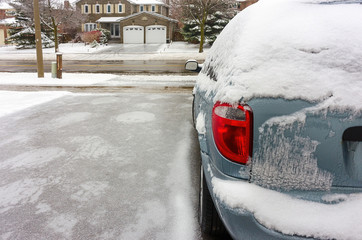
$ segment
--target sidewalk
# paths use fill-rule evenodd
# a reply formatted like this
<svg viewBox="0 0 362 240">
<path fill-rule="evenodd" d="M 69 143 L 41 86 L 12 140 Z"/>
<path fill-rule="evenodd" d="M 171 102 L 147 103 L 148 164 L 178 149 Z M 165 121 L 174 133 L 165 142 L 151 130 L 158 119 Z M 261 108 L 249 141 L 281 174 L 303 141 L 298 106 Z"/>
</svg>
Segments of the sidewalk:
<svg viewBox="0 0 362 240">
<path fill-rule="evenodd" d="M 63 54 L 63 60 L 96 61 L 136 60 L 180 60 L 195 59 L 200 61 L 204 60 L 210 48 L 206 45 L 203 53 L 198 53 L 198 44 L 190 44 L 183 42 L 174 42 L 169 44 L 110 44 L 106 46 L 99 46 L 95 48 L 92 48 L 88 45 L 81 43 L 69 43 L 60 45 L 60 50 Z M 36 60 L 36 49 L 28 49 L 18 50 L 13 46 L 7 46 L 5 47 L 0 47 L 0 60 Z M 54 48 L 49 48 L 47 49 L 43 49 L 43 59 L 46 61 L 55 61 L 56 57 L 55 58 Z"/>
</svg>

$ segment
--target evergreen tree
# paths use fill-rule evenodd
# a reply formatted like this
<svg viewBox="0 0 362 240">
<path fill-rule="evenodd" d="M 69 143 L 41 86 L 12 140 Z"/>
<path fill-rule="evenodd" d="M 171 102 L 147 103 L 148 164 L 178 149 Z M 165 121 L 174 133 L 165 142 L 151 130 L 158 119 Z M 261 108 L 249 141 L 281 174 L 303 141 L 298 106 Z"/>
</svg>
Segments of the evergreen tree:
<svg viewBox="0 0 362 240">
<path fill-rule="evenodd" d="M 226 15 L 221 12 L 218 11 L 214 13 L 209 15 L 206 21 L 204 29 L 205 42 L 206 42 L 211 45 L 213 44 L 217 37 L 230 20 L 230 15 Z M 190 43 L 200 43 L 200 27 L 198 23 L 194 20 L 193 19 L 191 20 L 187 20 L 183 22 L 184 26 L 181 33 L 183 34 L 185 40 Z"/>
<path fill-rule="evenodd" d="M 216 37 L 231 18 L 235 16 L 236 12 L 235 3 L 233 0 L 173 0 L 174 4 L 178 3 L 181 7 L 182 11 L 182 21 L 184 24 L 182 31 L 182 33 L 187 41 L 191 42 L 196 40 L 200 43 L 199 52 L 203 52 L 203 45 L 206 41 L 211 44 L 215 41 Z M 195 22 L 197 26 L 193 26 Z"/>
<path fill-rule="evenodd" d="M 205 34 L 208 43 L 212 45 L 216 39 L 217 37 L 228 23 L 233 15 L 229 14 L 230 15 L 225 15 L 225 14 L 219 11 L 217 11 L 209 16 L 207 22 L 206 21 Z"/>
<path fill-rule="evenodd" d="M 7 38 L 7 42 L 10 43 L 15 44 L 17 49 L 32 48 L 36 48 L 35 37 L 35 29 L 33 19 L 29 13 L 33 12 L 32 6 L 30 6 L 25 3 L 21 5 L 14 4 L 16 10 L 15 19 L 15 23 L 10 26 L 9 35 L 11 36 Z M 52 39 L 51 32 L 42 26 L 42 44 L 44 48 L 54 47 L 54 42 Z"/>
<path fill-rule="evenodd" d="M 186 41 L 190 43 L 199 43 L 200 41 L 200 28 L 198 23 L 194 20 L 187 20 L 183 22 L 184 25 L 181 31 L 181 33 Z"/>
</svg>

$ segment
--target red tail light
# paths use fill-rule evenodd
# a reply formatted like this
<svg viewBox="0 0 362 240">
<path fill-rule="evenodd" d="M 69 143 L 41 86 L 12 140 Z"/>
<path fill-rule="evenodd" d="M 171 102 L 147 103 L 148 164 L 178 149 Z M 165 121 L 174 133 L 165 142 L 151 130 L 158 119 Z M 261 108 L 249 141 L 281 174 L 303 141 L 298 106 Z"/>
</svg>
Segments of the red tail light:
<svg viewBox="0 0 362 240">
<path fill-rule="evenodd" d="M 218 102 L 214 105 L 212 119 L 212 124 L 214 139 L 219 152 L 225 157 L 232 161 L 243 164 L 246 164 L 252 153 L 253 117 L 252 111 L 250 107 L 246 105 L 238 105 L 236 108 L 228 104 Z"/>
</svg>

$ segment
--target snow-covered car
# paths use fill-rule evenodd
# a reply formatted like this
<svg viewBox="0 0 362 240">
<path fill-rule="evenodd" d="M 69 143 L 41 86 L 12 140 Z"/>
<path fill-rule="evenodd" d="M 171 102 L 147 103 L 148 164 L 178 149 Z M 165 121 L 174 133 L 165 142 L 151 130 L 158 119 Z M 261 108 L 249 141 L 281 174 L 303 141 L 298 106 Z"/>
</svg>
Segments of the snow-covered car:
<svg viewBox="0 0 362 240">
<path fill-rule="evenodd" d="M 227 25 L 210 50 L 199 74 L 194 90 L 193 114 L 201 151 L 200 218 L 201 229 L 205 232 L 216 234 L 225 227 L 233 239 L 362 239 L 362 38 L 362 1 L 300 0 L 261 0 L 240 13 Z M 188 61 L 186 69 L 197 71 L 200 66 L 196 61 Z"/>
</svg>

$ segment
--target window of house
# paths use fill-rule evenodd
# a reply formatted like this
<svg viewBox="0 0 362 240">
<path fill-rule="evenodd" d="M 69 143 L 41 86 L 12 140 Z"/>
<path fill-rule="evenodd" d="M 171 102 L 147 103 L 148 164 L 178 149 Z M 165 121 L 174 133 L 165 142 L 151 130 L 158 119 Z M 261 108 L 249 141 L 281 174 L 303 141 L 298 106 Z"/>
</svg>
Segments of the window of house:
<svg viewBox="0 0 362 240">
<path fill-rule="evenodd" d="M 89 12 L 89 5 L 85 4 L 84 7 L 84 13 L 88 14 Z"/>
<path fill-rule="evenodd" d="M 123 12 L 123 5 L 122 4 L 118 4 L 118 12 L 121 13 Z"/>
<path fill-rule="evenodd" d="M 84 31 L 87 32 L 95 30 L 97 27 L 98 26 L 94 23 L 88 23 L 84 24 Z"/>
<path fill-rule="evenodd" d="M 154 12 L 156 11 L 156 6 L 154 5 L 151 6 L 151 11 Z"/>
<path fill-rule="evenodd" d="M 140 12 L 143 12 L 144 10 L 144 6 L 142 5 L 140 5 Z"/>
<path fill-rule="evenodd" d="M 100 13 L 100 6 L 101 5 L 97 4 L 95 6 L 95 11 L 96 13 Z"/>
<path fill-rule="evenodd" d="M 107 4 L 107 13 L 111 13 L 111 4 Z"/>
</svg>

